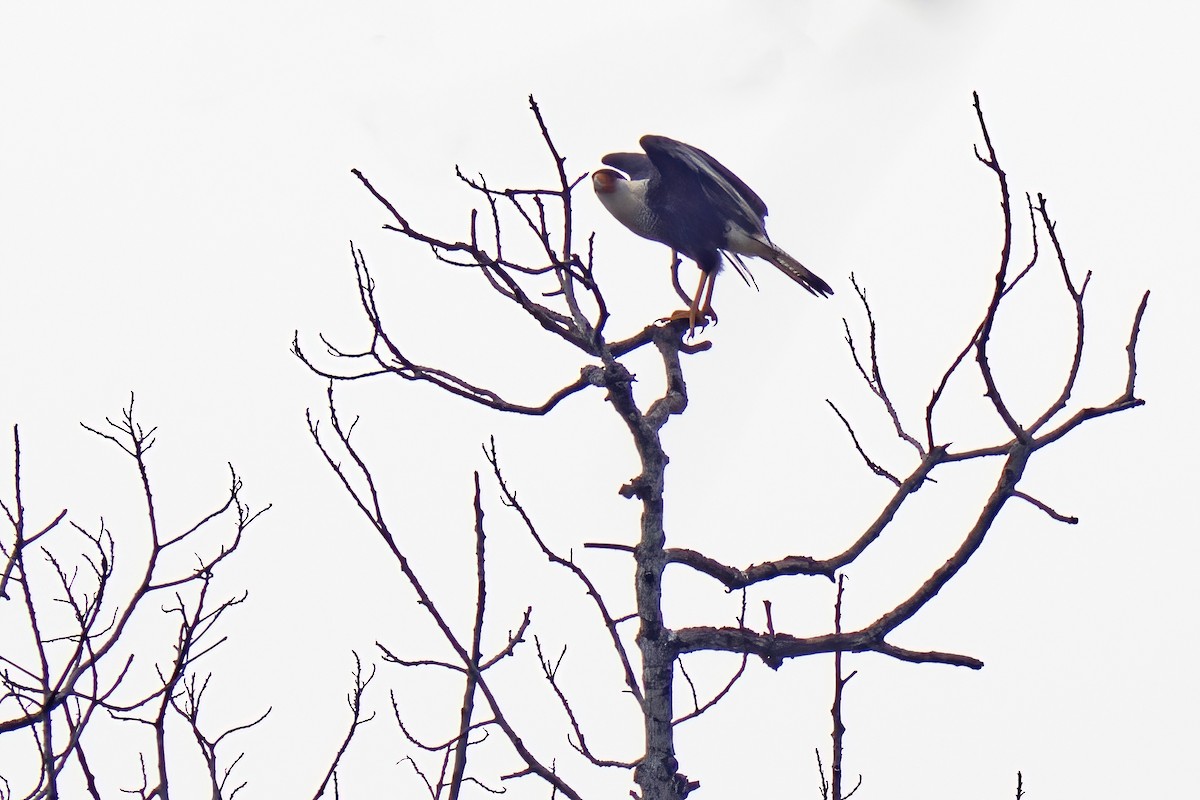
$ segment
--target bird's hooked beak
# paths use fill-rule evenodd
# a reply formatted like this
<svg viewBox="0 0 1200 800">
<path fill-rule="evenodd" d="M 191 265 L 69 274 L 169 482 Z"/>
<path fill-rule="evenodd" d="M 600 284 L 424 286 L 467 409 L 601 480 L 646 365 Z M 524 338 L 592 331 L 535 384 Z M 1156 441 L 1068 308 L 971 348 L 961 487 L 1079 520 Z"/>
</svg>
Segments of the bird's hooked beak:
<svg viewBox="0 0 1200 800">
<path fill-rule="evenodd" d="M 592 178 L 594 191 L 598 194 L 610 194 L 615 191 L 619 181 L 626 180 L 623 176 L 611 169 L 601 169 L 596 171 L 592 174 Z"/>
</svg>

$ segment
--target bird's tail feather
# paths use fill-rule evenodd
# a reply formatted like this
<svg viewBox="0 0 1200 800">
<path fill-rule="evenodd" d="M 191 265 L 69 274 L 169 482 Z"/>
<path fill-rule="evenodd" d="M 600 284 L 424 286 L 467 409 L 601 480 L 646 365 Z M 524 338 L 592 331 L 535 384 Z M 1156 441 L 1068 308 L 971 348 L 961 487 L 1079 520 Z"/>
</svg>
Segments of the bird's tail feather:
<svg viewBox="0 0 1200 800">
<path fill-rule="evenodd" d="M 790 255 L 776 246 L 772 245 L 772 251 L 765 258 L 811 293 L 817 296 L 831 296 L 835 291 L 823 280 Z"/>
<path fill-rule="evenodd" d="M 809 270 L 797 260 L 773 243 L 763 234 L 751 234 L 744 231 L 732 230 L 727 235 L 727 247 L 732 253 L 759 257 L 770 262 L 812 294 L 819 296 L 830 296 L 835 292 L 826 282 Z"/>
<path fill-rule="evenodd" d="M 734 268 L 735 271 L 745 284 L 756 291 L 760 291 L 757 282 L 753 274 L 742 258 L 738 254 L 733 252 L 725 251 L 724 254 L 729 262 Z"/>
</svg>

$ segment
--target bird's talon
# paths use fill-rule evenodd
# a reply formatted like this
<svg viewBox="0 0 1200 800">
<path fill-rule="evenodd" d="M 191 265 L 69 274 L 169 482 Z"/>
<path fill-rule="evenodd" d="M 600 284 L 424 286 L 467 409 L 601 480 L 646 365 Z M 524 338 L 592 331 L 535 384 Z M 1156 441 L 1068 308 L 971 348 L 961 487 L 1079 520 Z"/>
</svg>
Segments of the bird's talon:
<svg viewBox="0 0 1200 800">
<path fill-rule="evenodd" d="M 703 331 L 708 325 L 710 321 L 715 325 L 717 321 L 717 315 L 710 309 L 700 312 L 698 320 L 692 309 L 681 309 L 666 317 L 658 319 L 657 323 L 665 325 L 682 320 L 689 322 L 687 335 L 689 339 L 693 338 L 697 330 Z"/>
</svg>

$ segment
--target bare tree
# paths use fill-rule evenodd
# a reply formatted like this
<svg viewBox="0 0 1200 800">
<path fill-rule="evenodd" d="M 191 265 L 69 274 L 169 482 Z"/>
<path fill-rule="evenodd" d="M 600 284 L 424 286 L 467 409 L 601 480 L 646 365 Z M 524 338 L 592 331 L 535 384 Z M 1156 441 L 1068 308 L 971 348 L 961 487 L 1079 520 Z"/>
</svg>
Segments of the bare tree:
<svg viewBox="0 0 1200 800">
<path fill-rule="evenodd" d="M 429 248 L 444 265 L 474 270 L 498 297 L 580 353 L 579 372 L 530 401 L 518 402 L 449 370 L 421 363 L 388 331 L 377 301 L 375 282 L 362 251 L 350 245 L 359 298 L 371 334 L 363 347 L 347 349 L 322 336 L 326 357 L 314 358 L 295 338 L 294 352 L 311 370 L 329 381 L 325 411 L 308 417 L 312 437 L 342 485 L 384 545 L 451 651 L 452 660 L 416 659 L 381 643 L 383 659 L 396 665 L 450 671 L 462 681 L 453 734 L 435 743 L 418 739 L 393 699 L 396 723 L 413 747 L 431 757 L 423 765 L 408 757 L 433 798 L 456 798 L 469 784 L 498 792 L 498 781 L 533 776 L 568 798 L 581 798 L 587 792 L 563 777 L 558 759 L 571 755 L 595 766 L 629 769 L 642 800 L 677 800 L 698 787 L 676 759 L 675 729 L 724 700 L 752 656 L 775 669 L 792 657 L 836 653 L 831 782 L 822 777 L 824 797 L 846 798 L 842 778 L 843 724 L 840 699 L 846 684 L 839 654 L 873 652 L 903 661 L 981 668 L 983 663 L 967 653 L 914 650 L 896 641 L 895 629 L 918 613 L 971 560 L 1009 500 L 1029 503 L 1060 523 L 1077 522 L 1020 487 L 1028 465 L 1041 451 L 1098 417 L 1135 408 L 1136 344 L 1148 293 L 1134 312 L 1127 345 L 1127 372 L 1108 401 L 1093 405 L 1072 404 L 1084 348 L 1085 295 L 1092 274 L 1073 275 L 1044 197 L 1025 198 L 1034 255 L 1023 267 L 1011 263 L 1017 211 L 976 96 L 975 105 L 983 141 L 976 158 L 997 179 L 1003 237 L 990 298 L 920 412 L 921 428 L 905 425 L 912 409 L 899 409 L 885 387 L 877 343 L 878 332 L 866 290 L 852 278 L 865 318 L 865 337 L 846 321 L 846 342 L 864 384 L 911 455 L 905 472 L 890 471 L 871 456 L 851 421 L 833 402 L 829 403 L 866 466 L 894 489 L 867 528 L 848 536 L 841 551 L 826 555 L 783 555 L 767 562 L 742 566 L 720 562 L 701 552 L 668 546 L 663 525 L 666 454 L 661 435 L 664 425 L 687 410 L 686 357 L 709 346 L 686 340 L 686 322 L 654 323 L 619 339 L 608 337 L 609 306 L 593 269 L 592 238 L 580 254 L 572 211 L 573 192 L 587 175 L 570 175 L 535 101 L 529 103 L 559 181 L 552 188 L 493 188 L 481 177 L 457 176 L 478 198 L 483 211 L 472 210 L 463 238 L 444 238 L 416 228 L 363 173 L 353 173 L 390 216 L 385 228 Z M 456 629 L 409 554 L 403 522 L 388 519 L 385 495 L 338 407 L 336 387 L 342 383 L 386 376 L 431 383 L 445 392 L 503 413 L 547 415 L 566 397 L 595 389 L 624 423 L 642 468 L 619 492 L 642 507 L 637 545 L 597 542 L 585 546 L 628 552 L 634 561 L 635 614 L 619 616 L 572 555 L 553 551 L 502 472 L 494 445 L 485 451 L 493 486 L 543 554 L 577 580 L 595 607 L 595 635 L 608 640 L 625 685 L 618 688 L 638 706 L 644 730 L 644 750 L 627 762 L 596 754 L 559 678 L 559 663 L 535 642 L 543 676 L 564 710 L 568 750 L 535 748 L 514 721 L 513 703 L 496 688 L 491 671 L 524 644 L 533 629 L 532 605 L 499 646 L 486 652 L 481 643 L 488 620 L 486 544 L 481 479 L 475 474 L 475 613 L 470 627 Z M 663 573 L 669 563 L 691 568 L 732 590 L 802 576 L 832 580 L 881 538 L 905 502 L 937 474 L 975 460 L 995 463 L 995 485 L 952 553 L 904 598 L 858 629 L 842 630 L 839 595 L 832 630 L 806 637 L 776 630 L 768 606 L 762 627 L 750 625 L 744 607 L 736 625 L 670 628 L 663 622 Z M 1074 354 L 1051 401 L 1028 419 L 1014 412 L 993 370 L 991 353 L 997 317 L 1008 296 L 1039 266 L 1055 270 L 1075 312 Z M 951 377 L 974 371 L 1006 433 L 990 444 L 958 450 L 939 436 L 937 422 Z M 680 658 L 705 651 L 741 655 L 741 666 L 722 689 L 701 700 L 692 685 L 692 711 L 676 715 L 685 706 L 676 678 L 691 682 Z M 633 396 L 634 375 L 622 358 L 648 347 L 658 352 L 666 390 L 644 408 Z M 468 768 L 472 749 L 497 733 L 517 765 L 505 774 L 484 776 Z M 538 261 L 521 263 L 510 258 L 513 224 L 537 246 Z M 619 629 L 626 620 L 637 622 L 632 650 Z"/>
<path fill-rule="evenodd" d="M 233 728 L 215 733 L 200 719 L 210 677 L 199 662 L 226 640 L 217 627 L 224 616 L 247 598 L 245 594 L 217 599 L 211 591 L 214 579 L 241 544 L 246 531 L 265 509 L 253 510 L 242 499 L 242 481 L 231 467 L 225 497 L 188 527 L 174 531 L 161 523 L 148 458 L 157 431 L 137 421 L 132 400 L 119 418 L 87 430 L 118 447 L 131 460 L 144 506 L 141 529 L 113 531 L 102 519 L 93 526 L 70 520 L 67 509 L 49 514 L 26 507 L 20 431 L 13 427 L 13 487 L 11 497 L 0 502 L 12 531 L 0 545 L 3 567 L 0 584 L 3 644 L 0 648 L 0 733 L 6 753 L 15 755 L 0 777 L 0 798 L 112 797 L 116 789 L 137 798 L 169 798 L 174 764 L 188 757 L 167 745 L 167 726 L 180 719 L 191 732 L 209 776 L 212 798 L 232 798 L 242 786 L 233 774 L 242 753 L 230 754 L 229 737 L 264 720 L 270 708 Z M 123 742 L 115 759 L 112 741 Z M 26 768 L 9 771 L 14 763 Z"/>
</svg>

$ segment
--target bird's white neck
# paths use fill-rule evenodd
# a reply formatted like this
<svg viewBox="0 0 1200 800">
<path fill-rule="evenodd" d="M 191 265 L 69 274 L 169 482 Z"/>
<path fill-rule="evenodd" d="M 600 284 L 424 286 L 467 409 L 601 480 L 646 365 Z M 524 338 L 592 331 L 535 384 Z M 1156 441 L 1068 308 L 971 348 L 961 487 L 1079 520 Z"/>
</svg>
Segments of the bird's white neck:
<svg viewBox="0 0 1200 800">
<path fill-rule="evenodd" d="M 597 193 L 598 198 L 610 213 L 619 221 L 632 231 L 645 238 L 654 238 L 648 234 L 654 227 L 645 198 L 649 180 L 617 180 L 610 191 Z"/>
</svg>

